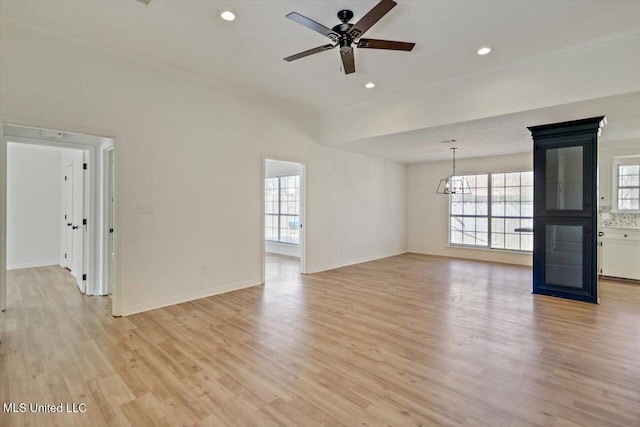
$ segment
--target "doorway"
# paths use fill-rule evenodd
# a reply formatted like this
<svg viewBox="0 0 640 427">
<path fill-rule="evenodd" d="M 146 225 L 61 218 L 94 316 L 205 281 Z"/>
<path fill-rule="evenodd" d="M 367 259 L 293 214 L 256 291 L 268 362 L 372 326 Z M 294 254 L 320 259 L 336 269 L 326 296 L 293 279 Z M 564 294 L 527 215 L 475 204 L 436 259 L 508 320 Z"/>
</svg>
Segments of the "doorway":
<svg viewBox="0 0 640 427">
<path fill-rule="evenodd" d="M 263 249 L 263 283 L 267 283 L 274 273 L 281 277 L 282 273 L 299 275 L 305 273 L 305 245 L 306 241 L 305 212 L 306 179 L 304 164 L 289 161 L 265 158 L 263 168 L 264 172 L 262 181 L 263 197 L 262 211 L 263 225 L 262 245 Z"/>
<path fill-rule="evenodd" d="M 7 295 L 6 270 L 22 267 L 8 258 L 15 247 L 11 234 L 15 228 L 12 219 L 11 230 L 7 230 L 7 221 L 11 218 L 16 218 L 15 212 L 7 212 L 15 207 L 15 197 L 7 198 L 9 192 L 20 198 L 29 199 L 30 206 L 50 211 L 49 218 L 53 218 L 57 225 L 57 239 L 48 239 L 57 242 L 57 255 L 54 262 L 51 257 L 46 261 L 39 260 L 37 265 L 57 265 L 59 269 L 66 268 L 74 276 L 80 292 L 86 295 L 109 295 L 114 291 L 115 235 L 115 177 L 113 173 L 115 143 L 113 139 L 70 132 L 4 124 L 2 128 L 2 142 L 0 146 L 0 167 L 4 172 L 0 178 L 3 202 L 0 211 L 0 285 L 0 310 L 4 311 L 7 307 Z M 6 172 L 15 160 L 7 154 L 9 147 L 28 151 L 29 147 L 35 151 L 58 151 L 58 176 L 50 179 L 49 187 L 55 190 L 50 196 L 58 199 L 56 205 L 55 200 L 45 201 L 13 187 L 16 181 L 7 178 Z M 105 168 L 105 156 L 109 151 L 111 169 Z M 113 263 L 105 263 L 104 259 L 113 259 Z M 116 307 L 112 306 L 113 312 L 117 314 Z M 105 212 L 111 210 L 111 215 L 107 216 Z M 112 250 L 107 257 L 106 250 Z"/>
</svg>

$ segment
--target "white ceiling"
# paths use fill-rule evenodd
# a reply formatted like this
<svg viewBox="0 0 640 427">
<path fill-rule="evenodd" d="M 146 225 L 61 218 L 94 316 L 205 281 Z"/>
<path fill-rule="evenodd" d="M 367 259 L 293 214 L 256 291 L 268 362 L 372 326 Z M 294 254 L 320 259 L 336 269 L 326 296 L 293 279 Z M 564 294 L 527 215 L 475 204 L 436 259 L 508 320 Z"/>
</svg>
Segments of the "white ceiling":
<svg viewBox="0 0 640 427">
<path fill-rule="evenodd" d="M 495 155 L 504 155 L 532 151 L 533 146 L 530 133 L 526 127 L 604 115 L 608 123 L 603 127 L 600 141 L 601 145 L 611 141 L 634 140 L 640 155 L 640 93 L 631 93 L 553 107 L 533 110 L 423 129 L 342 143 L 340 148 L 391 159 L 407 163 L 446 160 L 451 158 L 450 147 L 458 147 L 457 158 L 471 158 Z M 455 139 L 455 142 L 443 142 Z"/>
<path fill-rule="evenodd" d="M 0 13 L 3 17 L 62 33 L 186 71 L 211 80 L 226 82 L 323 113 L 338 109 L 375 102 L 472 72 L 491 69 L 523 59 L 617 34 L 640 29 L 640 1 L 560 1 L 454 1 L 397 0 L 398 5 L 367 33 L 367 37 L 416 42 L 414 52 L 362 50 L 356 52 L 357 73 L 346 76 L 341 72 L 338 50 L 328 51 L 290 63 L 283 61 L 283 57 L 327 43 L 324 37 L 284 17 L 288 12 L 296 11 L 330 27 L 338 23 L 336 12 L 344 7 L 354 10 L 354 22 L 376 4 L 377 0 L 295 0 L 284 1 L 232 0 L 216 1 L 194 0 L 152 0 L 148 7 L 135 0 L 0 0 Z M 436 149 L 431 156 L 421 155 L 427 145 L 443 139 L 456 138 L 469 145 L 468 154 L 483 155 L 508 152 L 518 147 L 525 148 L 522 126 L 541 123 L 544 116 L 562 116 L 562 107 L 548 113 L 524 113 L 352 142 L 340 147 L 404 161 L 433 160 L 441 157 Z M 227 7 L 239 16 L 234 22 L 221 21 L 218 14 Z M 634 99 L 626 98 L 616 104 L 619 111 L 611 114 L 622 116 Z M 481 45 L 490 45 L 495 49 L 490 55 L 479 57 L 475 52 Z M 362 86 L 371 79 L 377 83 L 376 89 L 367 90 Z"/>
</svg>

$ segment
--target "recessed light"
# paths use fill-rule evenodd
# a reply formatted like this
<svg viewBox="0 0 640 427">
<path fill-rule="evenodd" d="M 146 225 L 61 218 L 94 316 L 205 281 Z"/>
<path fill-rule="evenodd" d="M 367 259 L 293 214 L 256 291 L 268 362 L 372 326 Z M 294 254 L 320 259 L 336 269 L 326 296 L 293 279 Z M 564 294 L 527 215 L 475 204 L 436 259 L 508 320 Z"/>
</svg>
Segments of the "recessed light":
<svg viewBox="0 0 640 427">
<path fill-rule="evenodd" d="M 481 47 L 477 52 L 478 55 L 485 55 L 490 53 L 492 49 L 489 47 L 484 46 L 486 47 Z"/>
<path fill-rule="evenodd" d="M 231 21 L 235 20 L 236 17 L 235 14 L 230 11 L 223 11 L 220 15 L 221 18 L 226 21 Z"/>
<path fill-rule="evenodd" d="M 367 89 L 371 89 L 375 87 L 376 86 L 375 83 L 371 82 L 369 82 L 365 84 L 365 86 Z"/>
</svg>

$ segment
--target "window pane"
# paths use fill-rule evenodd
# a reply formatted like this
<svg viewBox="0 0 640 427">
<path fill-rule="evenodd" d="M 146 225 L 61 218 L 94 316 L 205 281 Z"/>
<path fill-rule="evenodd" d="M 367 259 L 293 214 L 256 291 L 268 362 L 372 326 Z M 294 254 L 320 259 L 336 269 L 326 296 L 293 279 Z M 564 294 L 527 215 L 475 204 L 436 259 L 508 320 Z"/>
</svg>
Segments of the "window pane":
<svg viewBox="0 0 640 427">
<path fill-rule="evenodd" d="M 463 230 L 466 232 L 471 231 L 475 231 L 475 218 L 471 217 L 464 217 L 463 220 Z"/>
<path fill-rule="evenodd" d="M 521 250 L 532 250 L 532 238 L 522 239 L 523 233 L 514 231 L 525 227 L 532 227 L 533 207 L 533 171 L 500 174 L 492 174 L 492 196 L 491 247 L 498 249 Z"/>
<path fill-rule="evenodd" d="M 527 187 L 521 187 L 520 194 L 520 200 L 523 201 L 533 201 L 533 189 L 532 185 Z"/>
<path fill-rule="evenodd" d="M 450 196 L 450 210 L 451 214 L 450 229 L 450 244 L 478 246 L 488 246 L 488 203 L 489 198 L 488 191 L 488 174 L 482 175 L 468 175 L 463 177 L 467 182 L 471 190 L 471 194 L 456 194 Z"/>
<path fill-rule="evenodd" d="M 463 243 L 462 238 L 462 231 L 452 231 L 451 234 L 451 243 L 454 244 L 461 244 Z"/>
<path fill-rule="evenodd" d="M 492 236 L 491 245 L 493 248 L 502 249 L 504 248 L 504 234 L 502 233 L 492 233 Z"/>
<path fill-rule="evenodd" d="M 505 204 L 505 216 L 520 216 L 520 203 L 516 202 L 509 202 Z"/>
<path fill-rule="evenodd" d="M 507 173 L 509 174 L 505 174 L 505 185 L 508 186 L 519 186 L 520 184 L 520 173 Z"/>
<path fill-rule="evenodd" d="M 621 187 L 638 186 L 638 176 L 636 175 L 619 175 L 618 185 Z"/>
<path fill-rule="evenodd" d="M 521 175 L 521 185 L 524 186 L 533 186 L 534 178 L 533 170 L 528 172 L 522 172 Z"/>
<path fill-rule="evenodd" d="M 521 245 L 520 249 L 524 251 L 533 251 L 533 234 L 531 233 L 521 233 Z"/>
<path fill-rule="evenodd" d="M 622 175 L 639 175 L 640 173 L 640 164 L 635 164 L 637 165 L 620 165 L 619 168 L 619 174 Z"/>
<path fill-rule="evenodd" d="M 505 233 L 505 249 L 516 250 L 520 250 L 520 247 L 519 234 L 511 234 L 507 233 L 506 235 Z"/>
<path fill-rule="evenodd" d="M 265 179 L 265 239 L 270 240 L 295 244 L 299 243 L 299 176 L 284 176 Z"/>
<path fill-rule="evenodd" d="M 520 228 L 520 219 L 515 219 L 509 218 L 505 220 L 505 232 L 508 233 L 514 233 L 517 228 Z"/>
<path fill-rule="evenodd" d="M 466 215 L 475 215 L 476 213 L 476 204 L 472 202 L 470 203 L 468 202 L 463 204 L 463 214 Z"/>
<path fill-rule="evenodd" d="M 463 244 L 476 246 L 475 245 L 476 241 L 475 240 L 475 233 L 471 233 L 465 232 L 463 234 Z"/>
<path fill-rule="evenodd" d="M 463 229 L 462 218 L 460 217 L 452 217 L 451 220 L 451 230 L 454 231 L 460 231 Z"/>
<path fill-rule="evenodd" d="M 459 215 L 463 213 L 463 204 L 459 202 L 453 202 L 451 206 L 451 214 L 454 215 Z"/>
<path fill-rule="evenodd" d="M 505 225 L 504 221 L 506 221 L 502 218 L 492 218 L 492 223 L 491 221 L 492 227 L 492 232 L 497 233 L 504 233 L 505 229 Z"/>
<path fill-rule="evenodd" d="M 519 201 L 520 199 L 520 188 L 518 187 L 507 187 L 505 197 L 506 197 L 506 201 Z"/>
</svg>

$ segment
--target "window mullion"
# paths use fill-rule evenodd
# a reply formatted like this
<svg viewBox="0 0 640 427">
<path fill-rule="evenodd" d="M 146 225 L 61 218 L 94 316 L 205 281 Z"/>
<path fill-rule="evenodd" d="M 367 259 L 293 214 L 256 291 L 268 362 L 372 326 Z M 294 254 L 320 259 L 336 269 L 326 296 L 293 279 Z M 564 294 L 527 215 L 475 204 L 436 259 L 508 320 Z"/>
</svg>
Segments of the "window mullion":
<svg viewBox="0 0 640 427">
<path fill-rule="evenodd" d="M 278 209 L 277 222 L 278 238 L 278 242 L 281 242 L 281 232 L 280 228 L 281 220 L 281 177 L 278 177 Z"/>
<path fill-rule="evenodd" d="M 487 215 L 488 223 L 487 227 L 488 233 L 488 248 L 492 249 L 492 173 L 488 173 L 487 192 L 487 204 L 488 202 L 487 211 Z"/>
</svg>

